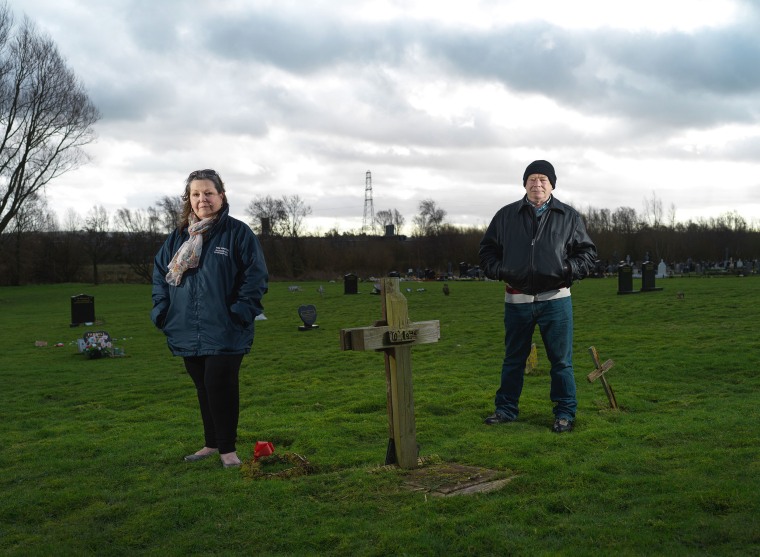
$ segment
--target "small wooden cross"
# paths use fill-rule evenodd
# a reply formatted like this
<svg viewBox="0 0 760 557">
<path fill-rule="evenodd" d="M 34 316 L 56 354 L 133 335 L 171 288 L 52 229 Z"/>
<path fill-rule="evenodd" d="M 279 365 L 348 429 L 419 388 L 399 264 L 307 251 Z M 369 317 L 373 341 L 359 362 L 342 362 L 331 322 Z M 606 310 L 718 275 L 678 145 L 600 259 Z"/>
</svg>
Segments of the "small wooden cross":
<svg viewBox="0 0 760 557">
<path fill-rule="evenodd" d="M 531 350 L 527 359 L 525 368 L 524 372 L 526 375 L 532 373 L 537 370 L 538 359 L 537 352 L 536 344 L 532 342 Z"/>
<path fill-rule="evenodd" d="M 589 374 L 587 378 L 590 383 L 599 378 L 608 397 L 611 409 L 618 409 L 618 407 L 614 393 L 611 386 L 604 375 L 614 364 L 613 360 L 608 360 L 602 364 L 601 363 L 596 348 L 592 346 L 589 351 L 594 362 L 596 369 Z"/>
<path fill-rule="evenodd" d="M 399 278 L 393 277 L 381 279 L 382 320 L 369 327 L 341 329 L 341 350 L 367 351 L 372 350 L 384 352 L 386 377 L 387 407 L 389 427 L 389 442 L 386 464 L 397 464 L 406 470 L 418 467 L 418 450 L 416 439 L 411 367 L 411 346 L 417 344 L 436 343 L 440 337 L 440 321 L 409 322 L 407 301 L 399 289 Z"/>
</svg>

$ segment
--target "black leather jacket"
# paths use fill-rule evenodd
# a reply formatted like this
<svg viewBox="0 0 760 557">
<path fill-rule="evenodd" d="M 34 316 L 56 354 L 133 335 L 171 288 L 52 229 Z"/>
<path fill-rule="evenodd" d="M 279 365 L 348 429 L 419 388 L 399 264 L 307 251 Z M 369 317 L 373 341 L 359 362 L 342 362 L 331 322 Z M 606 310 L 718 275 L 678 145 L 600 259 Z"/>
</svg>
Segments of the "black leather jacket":
<svg viewBox="0 0 760 557">
<path fill-rule="evenodd" d="M 516 289 L 528 294 L 533 294 L 570 286 L 572 282 L 586 277 L 593 268 L 597 255 L 595 246 L 588 234 L 578 212 L 552 196 L 549 207 L 540 219 L 536 218 L 534 210 L 525 197 L 519 201 L 505 206 L 496 213 L 480 243 L 479 256 L 481 266 L 488 278 L 503 280 Z"/>
</svg>

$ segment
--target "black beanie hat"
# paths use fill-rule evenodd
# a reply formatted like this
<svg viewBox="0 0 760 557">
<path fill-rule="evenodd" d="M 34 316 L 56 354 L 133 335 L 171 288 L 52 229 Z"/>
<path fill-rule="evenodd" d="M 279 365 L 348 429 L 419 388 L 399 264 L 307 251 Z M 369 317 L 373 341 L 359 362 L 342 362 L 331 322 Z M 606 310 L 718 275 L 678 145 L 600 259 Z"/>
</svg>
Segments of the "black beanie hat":
<svg viewBox="0 0 760 557">
<path fill-rule="evenodd" d="M 526 185 L 528 177 L 533 174 L 542 174 L 547 176 L 553 188 L 556 188 L 556 176 L 554 168 L 551 163 L 545 160 L 536 160 L 529 164 L 526 169 L 523 176 L 523 185 Z"/>
</svg>

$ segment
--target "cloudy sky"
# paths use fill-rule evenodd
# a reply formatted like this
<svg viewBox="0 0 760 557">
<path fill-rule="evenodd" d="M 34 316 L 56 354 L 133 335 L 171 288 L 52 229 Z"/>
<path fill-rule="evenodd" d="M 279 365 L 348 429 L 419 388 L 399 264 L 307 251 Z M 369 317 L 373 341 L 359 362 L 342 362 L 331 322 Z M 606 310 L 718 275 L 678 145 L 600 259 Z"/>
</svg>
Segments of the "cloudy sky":
<svg viewBox="0 0 760 557">
<path fill-rule="evenodd" d="M 147 208 L 164 195 L 178 195 L 190 170 L 215 167 L 226 182 L 233 214 L 246 220 L 245 207 L 257 196 L 299 195 L 313 209 L 307 225 L 313 232 L 356 230 L 362 227 L 366 172 L 371 170 L 374 210 L 397 209 L 406 217 L 408 234 L 421 199 L 434 199 L 451 224 L 485 226 L 497 209 L 523 195 L 521 178 L 526 164 L 539 157 L 554 162 L 558 177 L 556 197 L 581 209 L 631 207 L 643 213 L 646 199 L 656 198 L 678 221 L 697 220 L 736 211 L 753 225 L 760 225 L 760 39 L 760 4 L 751 0 L 522 0 L 11 0 L 9 5 L 19 19 L 25 15 L 53 39 L 103 115 L 96 127 L 98 141 L 86 148 L 93 161 L 50 184 L 48 202 L 61 216 L 70 207 L 84 214 L 93 206 Z"/>
</svg>

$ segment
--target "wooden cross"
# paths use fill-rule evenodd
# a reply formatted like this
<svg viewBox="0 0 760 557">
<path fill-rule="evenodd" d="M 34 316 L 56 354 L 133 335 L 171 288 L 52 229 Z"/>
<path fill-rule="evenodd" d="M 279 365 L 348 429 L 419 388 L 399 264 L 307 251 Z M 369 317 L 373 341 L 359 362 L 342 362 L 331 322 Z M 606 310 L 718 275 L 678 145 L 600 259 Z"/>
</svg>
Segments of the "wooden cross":
<svg viewBox="0 0 760 557">
<path fill-rule="evenodd" d="M 596 369 L 589 374 L 587 378 L 590 383 L 598 379 L 600 379 L 609 400 L 611 409 L 619 409 L 611 386 L 604 375 L 614 364 L 613 360 L 608 360 L 602 364 L 601 363 L 596 348 L 592 346 L 589 351 L 594 362 Z"/>
<path fill-rule="evenodd" d="M 526 361 L 526 366 L 524 372 L 526 374 L 530 374 L 537 370 L 538 359 L 537 352 L 536 344 L 532 343 L 530 352 L 528 357 Z"/>
<path fill-rule="evenodd" d="M 341 329 L 341 350 L 367 351 L 372 350 L 384 352 L 386 377 L 387 406 L 389 429 L 389 443 L 386 458 L 386 464 L 398 464 L 401 468 L 408 469 L 416 468 L 418 464 L 411 367 L 411 347 L 416 344 L 436 343 L 440 337 L 440 321 L 409 322 L 407 301 L 399 289 L 399 278 L 392 277 L 381 279 L 382 320 L 369 327 Z"/>
</svg>

